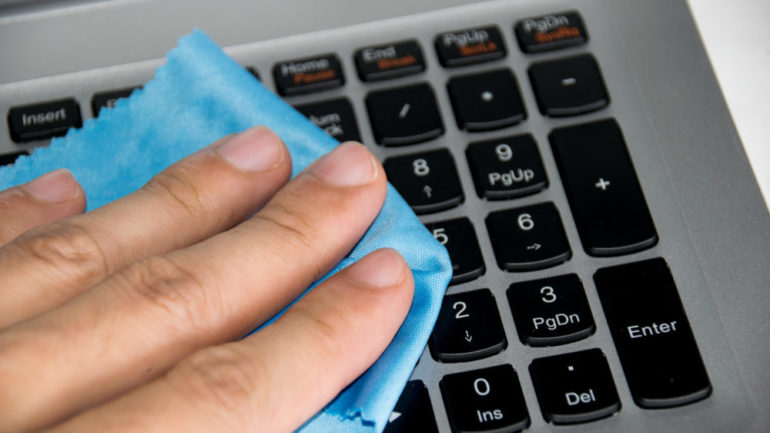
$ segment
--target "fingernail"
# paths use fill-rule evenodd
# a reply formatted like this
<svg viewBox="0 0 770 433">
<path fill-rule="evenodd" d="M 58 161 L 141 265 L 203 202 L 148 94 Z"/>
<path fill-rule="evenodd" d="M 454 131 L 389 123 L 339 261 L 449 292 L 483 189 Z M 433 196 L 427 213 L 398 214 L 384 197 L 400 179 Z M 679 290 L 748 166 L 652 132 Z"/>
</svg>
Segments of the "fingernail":
<svg viewBox="0 0 770 433">
<path fill-rule="evenodd" d="M 373 252 L 363 258 L 349 268 L 348 275 L 354 279 L 374 288 L 385 288 L 394 286 L 402 281 L 404 277 L 405 268 L 405 264 L 403 259 L 399 253 L 392 249 L 385 248 Z"/>
<path fill-rule="evenodd" d="M 215 152 L 223 159 L 240 170 L 249 171 L 260 171 L 275 167 L 280 163 L 283 155 L 283 145 L 281 139 L 269 129 L 263 126 L 258 126 L 239 133 L 215 148 Z"/>
<path fill-rule="evenodd" d="M 69 170 L 65 169 L 59 169 L 41 176 L 26 184 L 21 186 L 20 188 L 38 200 L 51 203 L 58 203 L 74 199 L 81 193 L 81 189 Z"/>
<path fill-rule="evenodd" d="M 365 184 L 373 181 L 378 176 L 377 163 L 372 154 L 370 153 L 360 144 L 352 142 L 346 142 L 337 147 L 330 153 L 324 156 L 313 169 L 313 172 L 322 179 L 330 183 L 341 186 L 355 186 Z"/>
</svg>

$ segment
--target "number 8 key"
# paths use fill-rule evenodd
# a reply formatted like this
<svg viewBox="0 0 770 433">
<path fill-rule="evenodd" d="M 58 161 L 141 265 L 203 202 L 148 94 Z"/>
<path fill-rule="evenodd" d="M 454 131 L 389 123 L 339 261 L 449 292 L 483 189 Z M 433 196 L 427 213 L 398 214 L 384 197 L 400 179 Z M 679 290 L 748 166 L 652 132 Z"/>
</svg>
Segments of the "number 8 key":
<svg viewBox="0 0 770 433">
<path fill-rule="evenodd" d="M 433 151 L 390 158 L 385 160 L 384 166 L 388 179 L 417 214 L 432 213 L 454 207 L 463 202 L 464 197 L 453 158 L 447 149 L 439 149 Z"/>
</svg>

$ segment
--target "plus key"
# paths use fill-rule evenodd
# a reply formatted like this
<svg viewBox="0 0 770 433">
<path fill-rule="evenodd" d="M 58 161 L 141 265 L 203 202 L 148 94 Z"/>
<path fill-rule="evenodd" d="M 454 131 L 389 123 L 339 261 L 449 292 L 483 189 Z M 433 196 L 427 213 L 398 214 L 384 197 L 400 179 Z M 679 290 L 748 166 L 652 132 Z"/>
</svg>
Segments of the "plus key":
<svg viewBox="0 0 770 433">
<path fill-rule="evenodd" d="M 653 246 L 657 241 L 657 234 L 622 135 L 617 123 L 611 119 L 586 124 L 555 129 L 549 137 L 559 170 L 577 226 L 583 246 L 588 253 L 595 256 L 607 256 L 631 253 Z"/>
</svg>

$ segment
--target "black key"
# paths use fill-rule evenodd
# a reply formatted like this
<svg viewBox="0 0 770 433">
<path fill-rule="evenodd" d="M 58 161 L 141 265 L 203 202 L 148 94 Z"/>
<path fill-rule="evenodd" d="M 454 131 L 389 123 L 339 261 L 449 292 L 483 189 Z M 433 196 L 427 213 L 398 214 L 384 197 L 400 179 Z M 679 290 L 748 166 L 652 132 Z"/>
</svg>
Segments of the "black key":
<svg viewBox="0 0 770 433">
<path fill-rule="evenodd" d="M 274 66 L 273 73 L 276 85 L 280 95 L 289 96 L 326 90 L 342 86 L 344 82 L 344 77 L 340 62 L 335 54 L 326 54 L 313 57 L 281 62 Z"/>
<path fill-rule="evenodd" d="M 554 50 L 584 44 L 588 38 L 582 19 L 578 13 L 573 11 L 555 14 L 529 18 L 517 22 L 514 28 L 520 48 L 524 53 L 536 53 Z"/>
<path fill-rule="evenodd" d="M 606 358 L 600 349 L 590 349 L 590 350 L 536 359 L 531 363 L 529 368 L 540 406 L 546 421 L 556 424 L 569 424 L 591 421 L 606 417 L 618 412 L 621 406 L 614 382 Z"/>
<path fill-rule="evenodd" d="M 706 398 L 711 392 L 712 388 L 671 274 L 665 261 L 661 258 L 600 269 L 593 275 L 603 309 L 632 395 L 637 405 L 644 408 L 660 408 L 687 404 Z"/>
<path fill-rule="evenodd" d="M 441 64 L 445 67 L 453 67 L 485 62 L 505 57 L 506 49 L 499 28 L 495 26 L 469 29 L 443 33 L 436 36 L 435 41 L 435 47 Z"/>
<path fill-rule="evenodd" d="M 526 118 L 526 114 L 513 73 L 508 69 L 501 69 L 482 73 L 455 77 L 450 80 L 447 86 L 458 127 L 470 131 L 481 131 L 501 128 L 521 122 Z"/>
<path fill-rule="evenodd" d="M 416 380 L 408 382 L 393 410 L 388 423 L 385 427 L 384 433 L 411 433 L 415 432 L 438 433 L 438 428 L 436 424 L 434 412 L 430 400 L 428 392 L 423 382 Z"/>
<path fill-rule="evenodd" d="M 329 135 L 341 142 L 352 140 L 361 142 L 360 135 L 351 104 L 347 98 L 340 98 L 332 100 L 303 105 L 295 107 L 298 111 L 304 115 L 314 124 L 325 131 Z"/>
<path fill-rule="evenodd" d="M 356 51 L 354 57 L 359 76 L 364 81 L 374 81 L 394 78 L 418 73 L 425 70 L 425 64 L 421 48 L 415 39 L 383 45 L 363 48 Z"/>
<path fill-rule="evenodd" d="M 0 166 L 13 165 L 19 156 L 25 155 L 29 155 L 29 152 L 22 150 L 23 151 L 18 151 L 10 153 L 0 155 Z"/>
<path fill-rule="evenodd" d="M 533 64 L 529 70 L 529 74 L 539 107 L 542 114 L 552 117 L 572 116 L 601 109 L 609 104 L 609 97 L 605 88 L 601 74 L 594 58 L 588 54 L 578 56 Z"/>
<path fill-rule="evenodd" d="M 71 127 L 79 128 L 82 124 L 80 109 L 75 99 L 63 99 L 49 102 L 10 108 L 7 118 L 11 139 L 16 142 L 23 142 L 46 139 L 57 136 L 63 136 Z"/>
<path fill-rule="evenodd" d="M 254 67 L 249 66 L 245 68 L 247 69 L 247 71 L 251 73 L 253 77 L 260 81 L 262 81 L 258 72 Z"/>
<path fill-rule="evenodd" d="M 386 159 L 384 166 L 388 179 L 412 208 L 414 212 L 419 214 L 435 212 L 456 206 L 463 202 L 464 197 L 457 174 L 454 160 L 447 149 L 439 149 L 434 151 L 391 158 Z"/>
<path fill-rule="evenodd" d="M 434 93 L 426 82 L 414 85 L 369 93 L 366 98 L 366 103 L 375 138 L 378 143 L 388 146 L 397 146 L 417 143 L 433 139 L 441 135 L 444 131 L 443 124 L 438 110 Z"/>
<path fill-rule="evenodd" d="M 446 247 L 451 258 L 453 273 L 450 284 L 456 284 L 472 280 L 484 274 L 485 266 L 481 253 L 474 228 L 468 218 L 460 218 L 451 220 L 426 224 L 426 226 L 440 243 Z"/>
<path fill-rule="evenodd" d="M 457 362 L 478 359 L 493 355 L 505 349 L 507 342 L 495 300 L 491 292 L 487 288 L 473 291 L 445 296 L 429 344 L 432 355 L 437 360 L 445 362 Z"/>
<path fill-rule="evenodd" d="M 532 346 L 542 346 L 563 344 L 584 338 L 594 333 L 596 328 L 581 281 L 575 274 L 554 277 L 512 284 L 507 291 L 507 296 L 521 341 Z"/>
<path fill-rule="evenodd" d="M 494 367 L 444 376 L 440 383 L 440 387 L 451 427 L 453 432 L 513 432 L 522 430 L 530 426 L 530 419 L 517 374 L 511 366 L 506 364 Z"/>
<path fill-rule="evenodd" d="M 657 243 L 658 237 L 633 167 L 621 132 L 616 122 L 610 119 L 577 126 L 555 129 L 549 136 L 558 167 L 583 246 L 587 253 L 596 256 L 606 256 L 630 253 L 651 247 Z"/>
<path fill-rule="evenodd" d="M 140 87 L 129 88 L 111 91 L 97 93 L 93 95 L 91 102 L 92 111 L 94 116 L 98 116 L 102 108 L 113 108 L 119 99 L 129 97 L 135 89 Z"/>
<path fill-rule="evenodd" d="M 528 134 L 480 142 L 472 143 L 465 149 L 478 196 L 490 199 L 503 199 L 521 196 L 535 193 L 544 189 L 549 185 L 536 144 L 531 135 Z"/>
<path fill-rule="evenodd" d="M 553 203 L 548 202 L 514 209 L 492 212 L 486 217 L 486 223 L 495 253 L 499 267 L 504 270 L 515 271 L 527 271 L 554 266 L 568 260 L 571 256 L 571 251 L 557 210 Z"/>
</svg>

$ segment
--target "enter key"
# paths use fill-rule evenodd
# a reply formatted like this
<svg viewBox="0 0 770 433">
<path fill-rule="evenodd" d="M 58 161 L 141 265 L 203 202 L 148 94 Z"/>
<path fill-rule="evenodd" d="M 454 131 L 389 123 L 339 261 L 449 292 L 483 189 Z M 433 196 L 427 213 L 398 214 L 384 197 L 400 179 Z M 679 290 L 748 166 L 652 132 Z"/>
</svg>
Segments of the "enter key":
<svg viewBox="0 0 770 433">
<path fill-rule="evenodd" d="M 661 257 L 644 261 L 599 269 L 594 275 L 596 286 L 625 375 L 634 400 L 638 406 L 645 408 L 661 408 L 688 404 L 706 398 L 711 394 L 712 388 L 673 279 L 666 263 Z"/>
</svg>

